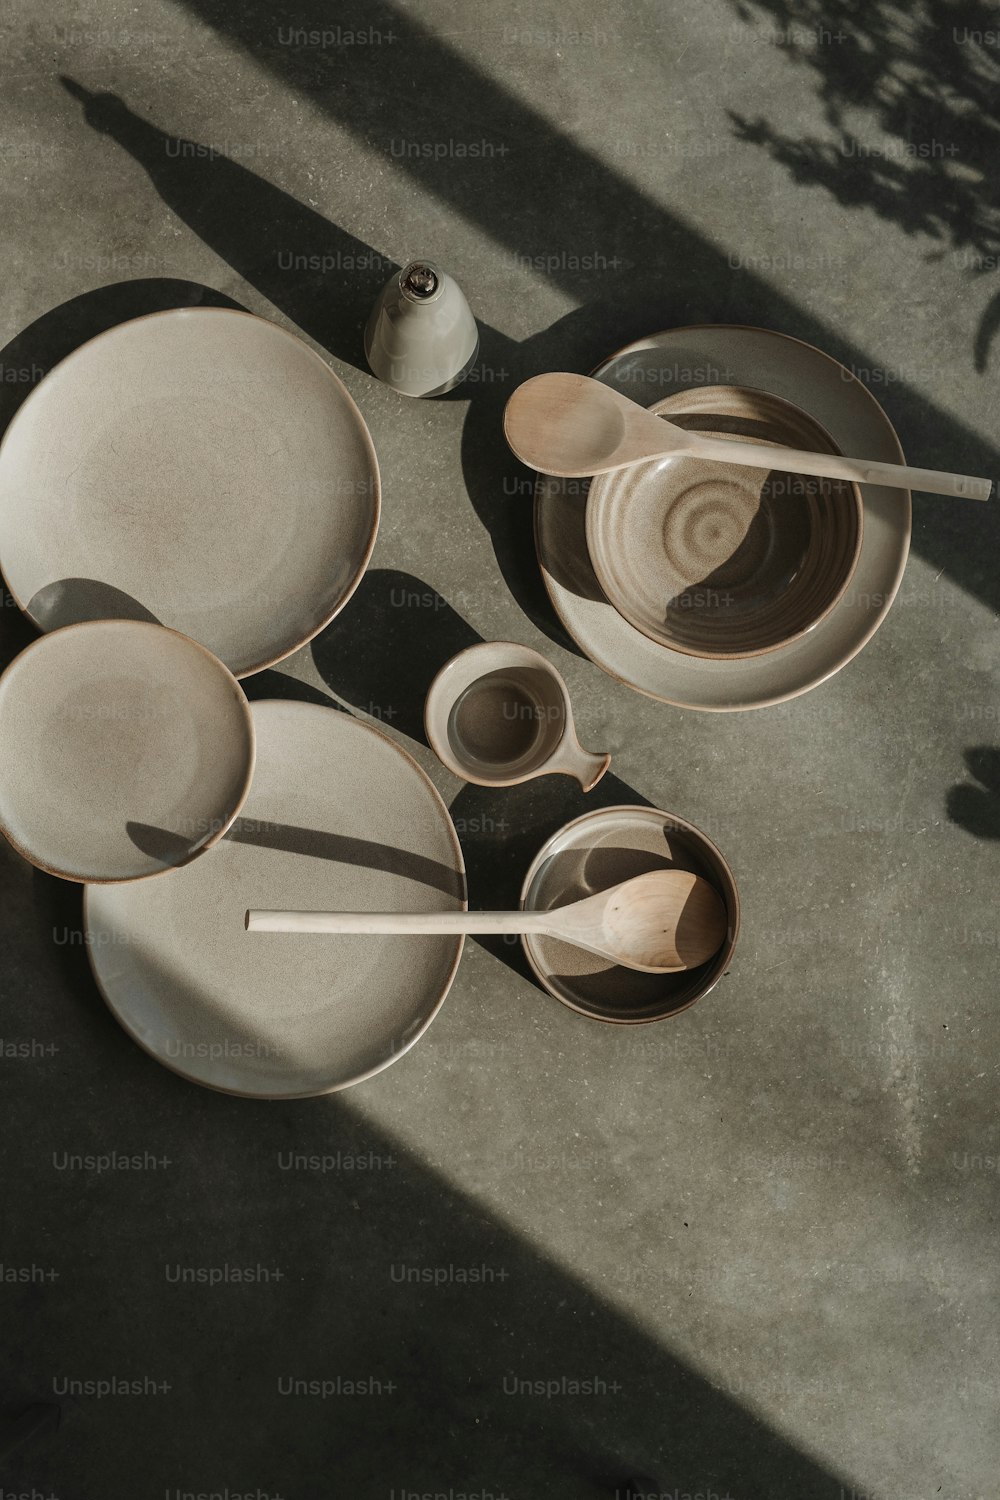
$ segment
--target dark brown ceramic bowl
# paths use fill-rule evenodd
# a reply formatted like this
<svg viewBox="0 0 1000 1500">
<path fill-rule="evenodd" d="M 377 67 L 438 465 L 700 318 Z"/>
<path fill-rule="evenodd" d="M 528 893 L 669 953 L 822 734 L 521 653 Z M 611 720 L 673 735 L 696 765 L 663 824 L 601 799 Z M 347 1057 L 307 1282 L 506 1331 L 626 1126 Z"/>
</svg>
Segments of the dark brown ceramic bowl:
<svg viewBox="0 0 1000 1500">
<path fill-rule="evenodd" d="M 529 934 L 522 938 L 527 958 L 538 980 L 548 992 L 578 1013 L 606 1022 L 638 1024 L 674 1016 L 708 993 L 728 969 L 739 933 L 740 905 L 735 879 L 726 860 L 708 836 L 686 820 L 649 807 L 625 805 L 590 812 L 564 826 L 545 843 L 529 868 L 520 897 L 524 909 L 547 910 L 585 897 L 617 883 L 654 870 L 673 867 L 691 870 L 711 882 L 724 900 L 728 915 L 727 938 L 717 954 L 705 964 L 687 971 L 658 975 L 635 972 L 553 938 Z"/>
<path fill-rule="evenodd" d="M 859 487 L 846 482 L 795 475 L 767 465 L 767 448 L 776 445 L 817 452 L 839 452 L 831 437 L 813 418 L 788 401 L 759 390 L 730 387 L 703 387 L 672 395 L 650 409 L 686 429 L 717 437 L 738 436 L 762 447 L 761 469 L 704 461 L 680 453 L 598 477 L 591 482 L 587 505 L 587 542 L 595 573 L 611 604 L 627 620 L 656 643 L 690 655 L 726 659 L 754 656 L 780 648 L 814 628 L 842 598 L 857 565 L 863 537 L 863 507 Z"/>
</svg>

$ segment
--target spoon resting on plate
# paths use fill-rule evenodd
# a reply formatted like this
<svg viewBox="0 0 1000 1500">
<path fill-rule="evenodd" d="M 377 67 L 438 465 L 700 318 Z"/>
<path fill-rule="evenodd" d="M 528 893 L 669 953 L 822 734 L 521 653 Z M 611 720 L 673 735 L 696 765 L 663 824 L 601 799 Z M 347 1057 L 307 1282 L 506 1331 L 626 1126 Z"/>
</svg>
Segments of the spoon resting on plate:
<svg viewBox="0 0 1000 1500">
<path fill-rule="evenodd" d="M 603 474 L 676 453 L 697 459 L 762 468 L 761 447 L 735 438 L 717 438 L 684 429 L 661 416 L 654 415 L 618 391 L 586 376 L 570 373 L 546 373 L 527 380 L 510 396 L 503 418 L 506 441 L 519 459 L 540 472 L 560 478 L 577 478 Z M 766 465 L 794 473 L 984 500 L 989 499 L 993 486 L 991 480 L 875 461 L 768 446 Z"/>
<path fill-rule="evenodd" d="M 560 939 L 631 969 L 649 973 L 675 972 L 699 966 L 713 956 L 725 939 L 728 923 L 725 905 L 713 886 L 692 872 L 679 869 L 665 869 L 638 876 L 596 894 L 550 911 L 410 913 L 355 913 L 248 910 L 244 918 L 247 931 L 341 934 L 538 934 Z"/>
</svg>

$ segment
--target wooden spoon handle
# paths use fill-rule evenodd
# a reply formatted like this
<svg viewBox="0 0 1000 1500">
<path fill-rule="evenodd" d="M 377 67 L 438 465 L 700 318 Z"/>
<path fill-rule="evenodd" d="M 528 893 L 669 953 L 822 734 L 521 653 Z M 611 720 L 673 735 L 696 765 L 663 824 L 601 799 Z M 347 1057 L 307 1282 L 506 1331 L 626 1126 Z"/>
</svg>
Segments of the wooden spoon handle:
<svg viewBox="0 0 1000 1500">
<path fill-rule="evenodd" d="M 994 484 L 988 479 L 893 464 L 770 446 L 765 449 L 739 440 L 719 439 L 690 433 L 682 451 L 692 456 L 719 462 L 733 462 L 754 467 L 780 468 L 799 474 L 902 488 L 915 488 L 926 492 L 988 501 Z"/>
<path fill-rule="evenodd" d="M 462 911 L 431 913 L 361 913 L 285 910 L 247 910 L 245 918 L 246 931 L 314 933 L 347 935 L 352 934 L 443 934 L 470 935 L 534 933 L 546 930 L 552 918 L 544 912 L 510 912 Z"/>
</svg>

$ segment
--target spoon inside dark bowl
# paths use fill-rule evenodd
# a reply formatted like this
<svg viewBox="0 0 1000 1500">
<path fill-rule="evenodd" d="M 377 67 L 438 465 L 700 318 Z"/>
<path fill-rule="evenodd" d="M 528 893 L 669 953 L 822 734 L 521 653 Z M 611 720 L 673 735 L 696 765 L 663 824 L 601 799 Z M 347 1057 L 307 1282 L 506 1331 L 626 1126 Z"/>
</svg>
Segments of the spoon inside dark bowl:
<svg viewBox="0 0 1000 1500">
<path fill-rule="evenodd" d="M 247 931 L 340 934 L 539 934 L 553 937 L 593 952 L 619 965 L 647 973 L 675 972 L 699 966 L 713 956 L 726 936 L 728 921 L 725 905 L 712 885 L 692 872 L 676 868 L 652 871 L 570 904 L 547 911 L 492 912 L 462 911 L 435 913 L 354 913 L 248 910 L 244 918 Z"/>
</svg>

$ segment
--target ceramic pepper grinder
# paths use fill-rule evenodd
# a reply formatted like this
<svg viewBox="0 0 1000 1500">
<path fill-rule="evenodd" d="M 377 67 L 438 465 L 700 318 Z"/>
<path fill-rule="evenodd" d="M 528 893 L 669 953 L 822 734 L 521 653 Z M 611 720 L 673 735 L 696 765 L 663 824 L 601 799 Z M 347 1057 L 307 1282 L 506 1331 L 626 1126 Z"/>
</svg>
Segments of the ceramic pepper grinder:
<svg viewBox="0 0 1000 1500">
<path fill-rule="evenodd" d="M 397 391 L 408 396 L 436 396 L 451 389 L 466 378 L 478 355 L 479 337 L 477 325 L 464 295 L 455 280 L 427 259 L 410 262 L 386 283 L 371 312 L 365 332 L 365 353 L 374 375 Z"/>
</svg>

